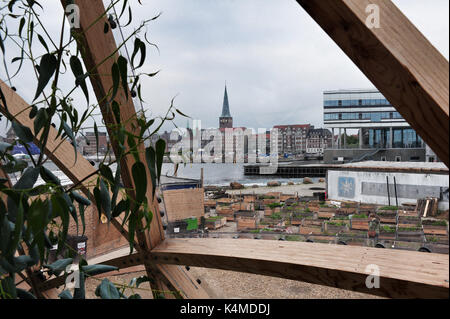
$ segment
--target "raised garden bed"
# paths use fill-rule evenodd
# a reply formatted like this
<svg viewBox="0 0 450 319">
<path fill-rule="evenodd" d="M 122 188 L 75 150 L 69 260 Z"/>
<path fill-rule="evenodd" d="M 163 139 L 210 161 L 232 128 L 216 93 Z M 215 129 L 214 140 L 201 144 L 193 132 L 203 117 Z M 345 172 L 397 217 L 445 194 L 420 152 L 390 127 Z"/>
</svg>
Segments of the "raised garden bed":
<svg viewBox="0 0 450 319">
<path fill-rule="evenodd" d="M 323 223 L 323 221 L 315 219 L 303 219 L 302 224 L 304 226 L 319 226 L 321 227 Z"/>
<path fill-rule="evenodd" d="M 400 216 L 399 214 L 398 220 L 398 224 L 401 225 L 421 225 L 421 220 L 419 217 L 415 216 Z"/>
<path fill-rule="evenodd" d="M 205 219 L 205 226 L 209 228 L 207 229 L 218 229 L 222 227 L 226 224 L 227 220 L 226 217 L 220 216 L 216 216 L 212 217 L 209 217 Z"/>
<path fill-rule="evenodd" d="M 447 222 L 444 220 L 431 220 L 423 219 L 422 222 L 424 233 L 428 235 L 441 235 L 446 236 L 447 234 L 448 229 Z"/>
<path fill-rule="evenodd" d="M 449 254 L 449 245 L 447 244 L 441 245 L 443 244 L 436 244 L 432 243 L 434 244 L 427 244 L 426 247 L 430 249 L 432 253 Z"/>
<path fill-rule="evenodd" d="M 329 234 L 335 234 L 343 232 L 348 230 L 348 225 L 346 222 L 334 221 L 329 221 L 324 223 L 324 231 Z"/>
<path fill-rule="evenodd" d="M 280 203 L 280 200 L 275 198 L 271 199 L 273 198 L 269 198 L 267 199 L 263 199 L 263 204 L 266 205 L 278 203 Z"/>
<path fill-rule="evenodd" d="M 425 242 L 432 244 L 440 244 L 447 245 L 449 244 L 449 240 L 448 236 L 432 235 L 427 235 L 426 233 L 425 238 Z"/>
<path fill-rule="evenodd" d="M 317 234 L 322 234 L 322 227 L 317 226 L 313 226 L 307 225 L 309 226 L 305 226 L 301 225 L 299 230 L 300 234 L 304 235 Z"/>
<path fill-rule="evenodd" d="M 396 238 L 396 226 L 391 225 L 387 225 L 381 224 L 379 228 L 379 238 L 382 239 L 387 240 L 391 240 Z"/>
<path fill-rule="evenodd" d="M 324 212 L 320 211 L 317 213 L 317 217 L 320 219 L 326 219 L 328 220 L 334 217 L 335 215 L 335 213 L 333 212 Z"/>
<path fill-rule="evenodd" d="M 397 229 L 397 239 L 402 240 L 412 240 L 416 241 L 417 240 L 421 240 L 423 233 L 422 228 L 420 227 L 400 227 L 400 225 Z"/>
<path fill-rule="evenodd" d="M 380 210 L 377 212 L 377 216 L 380 218 L 380 222 L 384 224 L 396 224 L 397 222 L 397 211 L 395 210 Z"/>
<path fill-rule="evenodd" d="M 369 228 L 369 218 L 364 214 L 361 214 L 357 215 L 353 215 L 351 218 L 351 229 L 360 230 L 366 230 L 366 232 Z"/>
</svg>

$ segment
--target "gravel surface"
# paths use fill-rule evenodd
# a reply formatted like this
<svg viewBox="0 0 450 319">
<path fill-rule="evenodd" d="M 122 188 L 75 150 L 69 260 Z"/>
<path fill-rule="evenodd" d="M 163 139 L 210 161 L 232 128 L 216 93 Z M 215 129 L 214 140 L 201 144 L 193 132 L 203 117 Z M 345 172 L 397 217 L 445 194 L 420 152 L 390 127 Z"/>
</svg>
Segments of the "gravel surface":
<svg viewBox="0 0 450 319">
<path fill-rule="evenodd" d="M 296 281 L 265 276 L 213 269 L 209 269 L 196 267 L 191 267 L 190 272 L 194 278 L 200 279 L 203 287 L 213 299 L 372 299 L 378 297 L 370 295 Z M 117 284 L 128 284 L 132 278 L 146 275 L 144 271 L 140 272 L 108 277 L 108 279 Z M 86 283 L 87 299 L 95 299 L 95 288 L 100 284 L 101 280 L 89 278 Z M 139 293 L 144 300 L 151 297 L 148 284 L 141 284 L 142 289 L 137 289 L 133 291 L 130 289 L 125 290 L 125 295 L 129 296 L 135 293 Z"/>
</svg>

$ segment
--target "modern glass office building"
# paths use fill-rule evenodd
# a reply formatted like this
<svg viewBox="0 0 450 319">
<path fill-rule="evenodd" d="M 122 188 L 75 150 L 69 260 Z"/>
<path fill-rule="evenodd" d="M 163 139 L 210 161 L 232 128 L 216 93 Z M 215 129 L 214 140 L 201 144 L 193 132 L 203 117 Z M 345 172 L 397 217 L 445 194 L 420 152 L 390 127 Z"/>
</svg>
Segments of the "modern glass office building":
<svg viewBox="0 0 450 319">
<path fill-rule="evenodd" d="M 337 140 L 333 139 L 332 149 L 337 150 L 353 149 L 366 150 L 375 150 L 384 151 L 392 149 L 416 149 L 425 150 L 425 145 L 423 141 L 403 118 L 380 92 L 376 90 L 339 90 L 324 92 L 324 123 L 325 127 L 331 130 L 334 136 L 338 136 Z M 347 145 L 346 139 L 341 136 L 347 136 L 348 130 L 357 130 L 359 143 L 356 145 Z M 417 156 L 399 155 L 390 159 L 387 153 L 379 159 L 384 160 L 422 160 L 422 156 Z M 356 155 L 351 158 L 358 157 Z"/>
</svg>

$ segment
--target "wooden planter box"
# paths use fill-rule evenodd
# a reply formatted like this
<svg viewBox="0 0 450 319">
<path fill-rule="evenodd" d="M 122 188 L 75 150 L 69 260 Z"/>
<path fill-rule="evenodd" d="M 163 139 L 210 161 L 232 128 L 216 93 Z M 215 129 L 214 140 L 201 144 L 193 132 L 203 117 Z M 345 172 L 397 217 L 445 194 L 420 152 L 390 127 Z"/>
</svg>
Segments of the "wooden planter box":
<svg viewBox="0 0 450 319">
<path fill-rule="evenodd" d="M 274 212 L 275 211 L 270 208 L 265 208 L 264 212 L 264 216 L 270 217 L 268 216 L 270 216 L 274 213 Z"/>
<path fill-rule="evenodd" d="M 303 219 L 299 218 L 291 218 L 291 225 L 294 226 L 298 226 L 302 224 Z"/>
<path fill-rule="evenodd" d="M 380 222 L 384 224 L 396 224 L 397 222 L 397 211 L 396 211 L 381 210 L 377 212 L 377 216 L 380 218 Z"/>
<path fill-rule="evenodd" d="M 401 230 L 399 227 L 397 230 L 397 239 L 400 240 L 412 240 L 417 241 L 422 239 L 423 232 L 421 229 L 413 230 Z"/>
<path fill-rule="evenodd" d="M 356 219 L 352 218 L 351 221 L 351 229 L 358 230 L 365 230 L 365 231 L 369 230 L 369 219 L 367 218 L 358 218 Z"/>
<path fill-rule="evenodd" d="M 447 234 L 447 227 L 445 226 L 439 226 L 427 225 L 423 225 L 423 228 L 424 234 L 429 235 L 437 235 L 446 236 Z"/>
<path fill-rule="evenodd" d="M 300 234 L 304 235 L 315 234 L 322 234 L 322 227 L 312 226 L 300 226 Z"/>
<path fill-rule="evenodd" d="M 227 219 L 228 218 L 224 217 L 223 218 L 212 221 L 205 220 L 205 226 L 209 228 L 207 229 L 218 229 L 226 225 Z"/>
<path fill-rule="evenodd" d="M 335 213 L 333 212 L 327 212 L 319 211 L 317 214 L 318 218 L 321 219 L 330 219 L 334 217 L 335 215 Z"/>
<path fill-rule="evenodd" d="M 305 226 L 319 226 L 321 227 L 323 223 L 322 221 L 313 219 L 303 219 L 302 225 Z"/>
<path fill-rule="evenodd" d="M 432 244 L 436 244 L 449 245 L 449 240 L 448 236 L 432 235 L 427 235 L 426 233 L 425 239 L 426 243 Z"/>
<path fill-rule="evenodd" d="M 338 210 L 334 207 L 319 207 L 319 212 L 330 212 L 334 213 Z"/>
<path fill-rule="evenodd" d="M 345 215 L 356 214 L 357 212 L 357 208 L 355 207 L 356 208 L 351 207 L 353 208 L 339 208 L 339 212 L 343 212 Z"/>
<path fill-rule="evenodd" d="M 449 246 L 448 244 L 444 245 L 438 244 L 427 244 L 429 245 L 425 245 L 432 251 L 432 253 L 449 254 Z"/>
<path fill-rule="evenodd" d="M 324 224 L 324 232 L 328 233 L 329 234 L 335 234 L 343 232 L 348 230 L 348 229 L 347 225 L 340 225 L 340 226 L 327 223 L 326 221 Z"/>
<path fill-rule="evenodd" d="M 396 238 L 396 233 L 394 232 L 386 232 L 380 231 L 379 235 L 379 239 L 388 240 L 395 240 Z"/>
<path fill-rule="evenodd" d="M 280 200 L 278 199 L 263 199 L 263 204 L 266 205 L 277 203 L 280 203 Z"/>
<path fill-rule="evenodd" d="M 246 218 L 238 218 L 237 221 L 237 230 L 239 231 L 247 229 L 256 229 L 257 227 L 256 219 Z"/>
<path fill-rule="evenodd" d="M 220 216 L 226 217 L 227 221 L 234 221 L 234 211 L 231 209 L 223 209 L 218 211 L 216 209 L 216 214 Z"/>
<path fill-rule="evenodd" d="M 379 238 L 382 239 L 388 240 L 392 240 L 396 238 L 396 227 L 391 225 L 386 225 L 380 224 L 379 231 Z M 387 227 L 393 231 L 388 231 L 384 230 L 384 227 Z"/>
</svg>

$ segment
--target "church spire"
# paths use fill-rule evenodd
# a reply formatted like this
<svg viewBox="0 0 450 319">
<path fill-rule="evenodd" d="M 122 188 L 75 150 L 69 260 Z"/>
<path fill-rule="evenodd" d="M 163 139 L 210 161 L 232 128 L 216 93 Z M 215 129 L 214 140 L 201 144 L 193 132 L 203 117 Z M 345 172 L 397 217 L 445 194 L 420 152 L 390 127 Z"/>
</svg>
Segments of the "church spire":
<svg viewBox="0 0 450 319">
<path fill-rule="evenodd" d="M 227 89 L 226 85 L 225 84 L 225 89 L 223 105 L 222 113 L 221 117 L 231 117 L 229 106 L 228 96 Z"/>
</svg>

